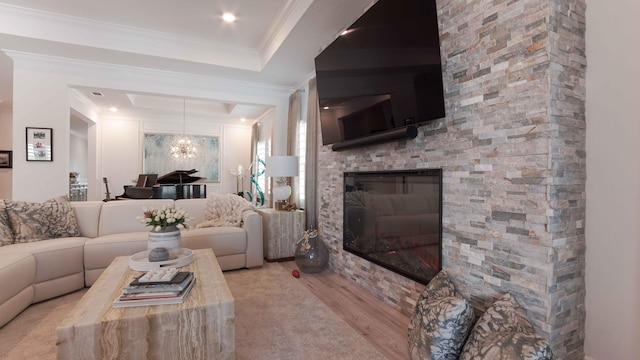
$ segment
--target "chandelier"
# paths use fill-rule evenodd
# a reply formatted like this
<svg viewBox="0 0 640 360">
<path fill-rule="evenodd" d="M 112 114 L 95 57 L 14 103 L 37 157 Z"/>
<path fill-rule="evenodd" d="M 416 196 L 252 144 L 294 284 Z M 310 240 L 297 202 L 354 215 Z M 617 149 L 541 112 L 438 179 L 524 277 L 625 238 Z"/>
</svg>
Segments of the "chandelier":
<svg viewBox="0 0 640 360">
<path fill-rule="evenodd" d="M 197 157 L 200 150 L 200 141 L 193 136 L 186 135 L 186 100 L 183 100 L 183 135 L 175 135 L 172 139 L 168 147 L 169 155 L 171 159 L 181 162 L 185 162 Z"/>
</svg>

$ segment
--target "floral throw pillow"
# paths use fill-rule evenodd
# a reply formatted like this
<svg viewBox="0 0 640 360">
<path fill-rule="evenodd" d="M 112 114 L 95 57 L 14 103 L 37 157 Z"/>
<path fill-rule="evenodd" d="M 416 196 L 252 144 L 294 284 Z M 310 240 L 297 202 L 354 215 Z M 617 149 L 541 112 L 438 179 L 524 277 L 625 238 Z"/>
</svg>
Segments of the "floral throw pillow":
<svg viewBox="0 0 640 360">
<path fill-rule="evenodd" d="M 0 199 L 0 246 L 9 245 L 14 243 L 13 233 L 11 229 L 9 220 L 8 216 L 6 212 L 4 200 Z"/>
<path fill-rule="evenodd" d="M 42 203 L 38 203 L 22 201 L 13 201 L 5 200 L 6 211 L 9 218 L 14 237 L 15 243 L 24 243 L 56 238 L 80 236 L 80 231 L 73 211 L 66 195 L 50 199 Z"/>
<path fill-rule="evenodd" d="M 462 351 L 460 360 L 484 360 L 488 359 L 497 360 L 521 359 L 534 360 L 549 360 L 554 358 L 547 340 L 537 334 L 530 322 L 524 316 L 524 312 L 510 294 L 506 294 L 496 301 L 480 318 L 474 327 Z"/>
<path fill-rule="evenodd" d="M 456 295 L 455 288 L 445 272 L 443 270 L 431 280 L 419 298 L 408 328 L 408 340 L 411 359 L 452 360 L 457 360 L 474 320 L 474 311 L 470 304 L 464 299 Z"/>
</svg>

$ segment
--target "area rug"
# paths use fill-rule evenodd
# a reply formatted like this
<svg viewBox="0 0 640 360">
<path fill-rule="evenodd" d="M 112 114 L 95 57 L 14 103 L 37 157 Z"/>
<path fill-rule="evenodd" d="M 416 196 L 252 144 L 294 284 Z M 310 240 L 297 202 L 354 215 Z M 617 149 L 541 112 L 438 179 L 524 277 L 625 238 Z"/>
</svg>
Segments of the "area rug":
<svg viewBox="0 0 640 360">
<path fill-rule="evenodd" d="M 347 359 L 385 359 L 365 338 L 355 331 L 278 263 L 266 263 L 262 268 L 224 272 L 235 301 L 236 359 L 322 359 L 326 358 Z M 19 359 L 46 360 L 55 359 L 55 328 L 87 290 L 83 290 L 31 306 L 0 330 L 0 359 L 15 360 Z"/>
</svg>

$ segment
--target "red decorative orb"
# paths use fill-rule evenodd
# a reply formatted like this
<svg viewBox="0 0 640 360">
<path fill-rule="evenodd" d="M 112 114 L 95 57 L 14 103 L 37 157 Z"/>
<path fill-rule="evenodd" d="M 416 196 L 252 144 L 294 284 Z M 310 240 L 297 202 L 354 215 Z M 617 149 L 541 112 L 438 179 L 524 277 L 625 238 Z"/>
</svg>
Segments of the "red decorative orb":
<svg viewBox="0 0 640 360">
<path fill-rule="evenodd" d="M 294 278 L 298 278 L 300 277 L 300 273 L 299 271 L 294 269 L 292 272 L 292 276 L 296 277 Z"/>
</svg>

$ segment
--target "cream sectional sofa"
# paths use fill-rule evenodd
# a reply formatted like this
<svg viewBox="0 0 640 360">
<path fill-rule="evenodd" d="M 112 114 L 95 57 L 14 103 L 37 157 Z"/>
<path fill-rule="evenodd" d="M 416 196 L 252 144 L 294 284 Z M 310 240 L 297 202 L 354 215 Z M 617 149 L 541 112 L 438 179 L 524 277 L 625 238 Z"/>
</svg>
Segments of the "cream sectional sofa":
<svg viewBox="0 0 640 360">
<path fill-rule="evenodd" d="M 188 224 L 190 229 L 181 231 L 182 246 L 191 249 L 212 248 L 222 270 L 258 267 L 263 265 L 262 217 L 253 210 L 242 212 L 242 225 L 237 227 L 233 226 L 195 228 L 195 225 L 204 222 L 207 199 L 189 199 L 171 200 L 160 199 L 156 200 L 124 200 L 108 202 L 70 202 L 81 236 L 50 239 L 33 242 L 8 244 L 0 247 L 0 282 L 4 285 L 0 295 L 0 328 L 31 304 L 69 293 L 93 284 L 115 257 L 126 256 L 146 250 L 149 229 L 135 219 L 142 214 L 142 207 L 157 208 L 165 206 L 183 208 L 192 219 Z"/>
</svg>

